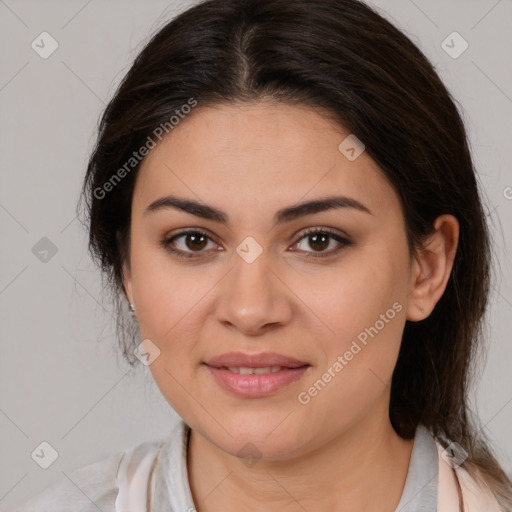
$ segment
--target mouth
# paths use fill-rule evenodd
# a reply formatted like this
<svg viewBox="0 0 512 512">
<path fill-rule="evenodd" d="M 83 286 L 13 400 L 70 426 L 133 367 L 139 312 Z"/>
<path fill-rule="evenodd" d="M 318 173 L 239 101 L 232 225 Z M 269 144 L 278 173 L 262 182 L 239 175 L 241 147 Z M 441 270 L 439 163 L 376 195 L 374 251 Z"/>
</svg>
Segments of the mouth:
<svg viewBox="0 0 512 512">
<path fill-rule="evenodd" d="M 257 368 L 249 367 L 234 367 L 222 368 L 227 369 L 233 373 L 245 375 L 250 375 L 255 374 L 262 375 L 272 373 L 276 373 L 280 371 L 286 367 L 276 366 L 268 367 L 255 367 Z"/>
<path fill-rule="evenodd" d="M 247 354 L 239 352 L 231 352 L 211 359 L 203 364 L 218 385 L 224 390 L 235 396 L 249 398 L 265 397 L 273 394 L 301 378 L 311 365 L 309 363 L 275 353 Z"/>
</svg>

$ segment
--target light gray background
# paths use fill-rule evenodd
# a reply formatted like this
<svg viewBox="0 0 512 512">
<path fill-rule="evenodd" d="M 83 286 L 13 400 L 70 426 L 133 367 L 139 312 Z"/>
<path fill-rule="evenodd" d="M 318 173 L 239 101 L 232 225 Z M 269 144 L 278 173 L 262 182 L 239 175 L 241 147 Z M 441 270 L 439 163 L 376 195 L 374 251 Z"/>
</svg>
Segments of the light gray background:
<svg viewBox="0 0 512 512">
<path fill-rule="evenodd" d="M 0 0 L 1 69 L 0 74 L 0 316 L 1 349 L 0 370 L 0 509 L 14 507 L 81 466 L 138 443 L 164 436 L 178 419 L 156 387 L 146 366 L 134 375 L 114 356 L 115 336 L 110 306 L 101 294 L 100 276 L 86 252 L 86 236 L 74 214 L 88 154 L 92 148 L 98 117 L 148 35 L 191 2 Z M 512 472 L 512 343 L 512 299 L 510 259 L 506 253 L 512 242 L 512 147 L 512 73 L 510 64 L 512 0 L 478 0 L 468 1 L 386 0 L 372 3 L 411 37 L 430 58 L 463 109 L 486 199 L 500 265 L 489 318 L 490 352 L 474 399 L 487 433 L 494 439 L 504 466 Z M 60 453 L 56 462 L 44 471 L 32 460 L 31 453 L 43 440 L 48 442 Z M 59 48 L 46 61 L 31 49 L 31 42 L 44 30 L 58 40 Z M 469 48 L 455 60 L 441 48 L 441 42 L 455 30 L 469 43 Z M 57 254 L 43 264 L 31 250 L 42 237 L 47 237 L 57 246 Z"/>
</svg>

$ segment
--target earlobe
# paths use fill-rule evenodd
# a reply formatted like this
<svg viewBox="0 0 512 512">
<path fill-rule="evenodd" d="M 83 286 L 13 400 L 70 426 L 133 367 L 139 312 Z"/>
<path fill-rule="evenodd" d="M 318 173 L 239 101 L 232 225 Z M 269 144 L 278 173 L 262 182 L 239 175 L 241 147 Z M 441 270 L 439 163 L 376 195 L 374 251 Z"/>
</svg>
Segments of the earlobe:
<svg viewBox="0 0 512 512">
<path fill-rule="evenodd" d="M 459 223 L 454 216 L 445 214 L 436 219 L 433 232 L 414 257 L 411 276 L 411 286 L 406 314 L 407 320 L 414 321 L 423 320 L 429 316 L 445 291 L 452 269 L 457 249 L 459 232 Z"/>
</svg>

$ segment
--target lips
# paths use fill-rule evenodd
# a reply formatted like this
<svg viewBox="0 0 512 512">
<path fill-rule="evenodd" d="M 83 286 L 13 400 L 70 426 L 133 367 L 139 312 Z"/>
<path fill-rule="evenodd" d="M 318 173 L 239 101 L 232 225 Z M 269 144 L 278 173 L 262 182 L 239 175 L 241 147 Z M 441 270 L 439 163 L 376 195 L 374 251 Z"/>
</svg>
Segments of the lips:
<svg viewBox="0 0 512 512">
<path fill-rule="evenodd" d="M 308 363 L 289 357 L 274 353 L 246 354 L 239 352 L 233 352 L 220 355 L 207 361 L 204 365 L 216 382 L 223 389 L 233 395 L 246 398 L 259 398 L 273 394 L 290 384 L 298 380 L 310 367 Z"/>
<path fill-rule="evenodd" d="M 302 361 L 290 357 L 275 353 L 268 352 L 257 354 L 245 354 L 241 352 L 230 352 L 214 357 L 204 363 L 213 368 L 270 368 L 274 367 L 297 368 L 310 365 L 306 362 Z"/>
</svg>

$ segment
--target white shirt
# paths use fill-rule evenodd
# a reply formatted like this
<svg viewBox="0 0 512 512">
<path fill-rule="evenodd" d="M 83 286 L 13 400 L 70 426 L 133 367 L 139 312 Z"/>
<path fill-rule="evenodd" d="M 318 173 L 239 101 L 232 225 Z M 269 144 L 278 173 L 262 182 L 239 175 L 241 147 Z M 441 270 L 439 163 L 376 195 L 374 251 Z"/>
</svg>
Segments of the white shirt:
<svg viewBox="0 0 512 512">
<path fill-rule="evenodd" d="M 190 428 L 181 420 L 168 436 L 159 441 L 145 442 L 73 471 L 65 478 L 51 486 L 12 512 L 108 512 L 196 512 L 189 485 L 187 467 L 187 451 Z M 426 428 L 419 426 L 416 433 L 406 481 L 400 502 L 395 512 L 434 512 L 444 510 L 457 511 L 459 507 L 453 508 L 453 496 L 449 507 L 440 507 L 438 489 L 445 489 L 448 477 L 439 478 L 440 473 L 449 475 L 440 456 L 442 449 Z M 489 512 L 501 510 L 487 491 L 485 509 L 465 506 L 466 512 L 485 510 Z M 468 475 L 459 467 L 464 497 L 466 498 Z M 479 496 L 468 496 L 481 504 Z"/>
</svg>

